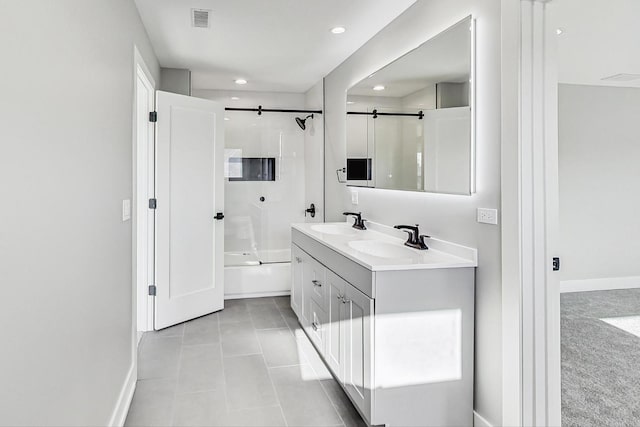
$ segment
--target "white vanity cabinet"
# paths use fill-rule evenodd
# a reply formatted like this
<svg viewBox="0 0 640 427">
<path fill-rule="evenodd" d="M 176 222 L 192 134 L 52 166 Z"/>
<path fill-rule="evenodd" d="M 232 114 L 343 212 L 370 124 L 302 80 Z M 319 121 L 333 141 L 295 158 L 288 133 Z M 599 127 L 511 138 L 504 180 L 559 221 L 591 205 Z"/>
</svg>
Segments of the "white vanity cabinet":
<svg viewBox="0 0 640 427">
<path fill-rule="evenodd" d="M 302 290 L 304 312 L 306 317 L 298 315 L 301 323 L 311 340 L 321 354 L 335 376 L 343 385 L 354 403 L 365 416 L 369 416 L 371 409 L 370 395 L 371 387 L 371 332 L 370 317 L 373 310 L 373 300 L 364 294 L 295 245 L 292 253 L 301 253 L 302 263 L 295 263 L 293 267 L 294 280 L 302 276 L 302 283 L 292 285 Z"/>
<path fill-rule="evenodd" d="M 405 426 L 446 426 L 473 425 L 473 362 L 474 262 L 447 256 L 434 250 L 429 256 L 446 268 L 437 268 L 433 265 L 385 268 L 373 264 L 374 258 L 352 256 L 338 244 L 341 238 L 316 235 L 305 225 L 295 225 L 292 231 L 292 307 L 305 331 L 328 367 L 366 421 L 372 425 Z M 359 239 L 377 237 L 372 233 L 356 235 Z"/>
</svg>

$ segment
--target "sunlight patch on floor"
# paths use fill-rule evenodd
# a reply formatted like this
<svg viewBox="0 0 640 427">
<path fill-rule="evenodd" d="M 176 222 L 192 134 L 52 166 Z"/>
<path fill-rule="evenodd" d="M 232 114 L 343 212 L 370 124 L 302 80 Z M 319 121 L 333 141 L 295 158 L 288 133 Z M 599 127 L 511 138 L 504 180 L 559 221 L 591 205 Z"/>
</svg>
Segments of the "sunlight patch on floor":
<svg viewBox="0 0 640 427">
<path fill-rule="evenodd" d="M 633 335 L 640 337 L 640 316 L 623 316 L 625 317 L 601 318 L 600 320 L 606 323 Z"/>
</svg>

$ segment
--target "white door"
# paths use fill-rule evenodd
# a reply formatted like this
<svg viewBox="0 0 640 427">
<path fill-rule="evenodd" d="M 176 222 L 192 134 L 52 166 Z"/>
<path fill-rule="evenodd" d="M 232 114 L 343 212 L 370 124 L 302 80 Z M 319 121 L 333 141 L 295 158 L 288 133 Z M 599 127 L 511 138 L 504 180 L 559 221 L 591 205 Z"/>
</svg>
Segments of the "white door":
<svg viewBox="0 0 640 427">
<path fill-rule="evenodd" d="M 155 330 L 160 329 L 222 309 L 224 304 L 223 280 L 224 232 L 222 219 L 216 219 L 217 213 L 223 213 L 224 197 L 223 191 L 224 135 L 223 126 L 224 108 L 218 103 L 192 97 L 157 91 L 156 103 L 157 118 L 156 135 L 156 271 Z"/>
</svg>

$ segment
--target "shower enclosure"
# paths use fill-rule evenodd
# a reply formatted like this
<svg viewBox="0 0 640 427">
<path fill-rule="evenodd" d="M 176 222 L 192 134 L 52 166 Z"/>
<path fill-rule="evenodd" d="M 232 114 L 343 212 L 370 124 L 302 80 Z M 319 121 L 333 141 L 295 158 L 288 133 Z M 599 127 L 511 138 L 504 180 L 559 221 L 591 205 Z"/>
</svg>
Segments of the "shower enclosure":
<svg viewBox="0 0 640 427">
<path fill-rule="evenodd" d="M 271 295 L 290 292 L 290 229 L 292 223 L 305 221 L 304 133 L 295 120 L 295 114 L 274 112 L 258 113 L 247 111 L 227 111 L 225 121 L 225 291 L 226 298 Z"/>
</svg>

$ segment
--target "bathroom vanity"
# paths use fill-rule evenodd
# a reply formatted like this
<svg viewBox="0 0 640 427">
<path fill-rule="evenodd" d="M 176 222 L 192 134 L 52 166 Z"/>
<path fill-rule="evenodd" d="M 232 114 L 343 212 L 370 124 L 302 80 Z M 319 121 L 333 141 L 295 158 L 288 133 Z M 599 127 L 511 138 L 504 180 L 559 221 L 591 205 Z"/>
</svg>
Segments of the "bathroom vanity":
<svg viewBox="0 0 640 427">
<path fill-rule="evenodd" d="M 477 258 L 475 250 L 435 239 L 426 239 L 430 249 L 421 251 L 403 246 L 403 233 L 378 224 L 367 223 L 368 230 L 354 230 L 349 223 L 327 223 L 323 224 L 296 224 L 292 226 L 292 277 L 291 304 L 302 326 L 326 364 L 369 425 L 408 426 L 450 426 L 473 425 L 474 279 Z"/>
</svg>

